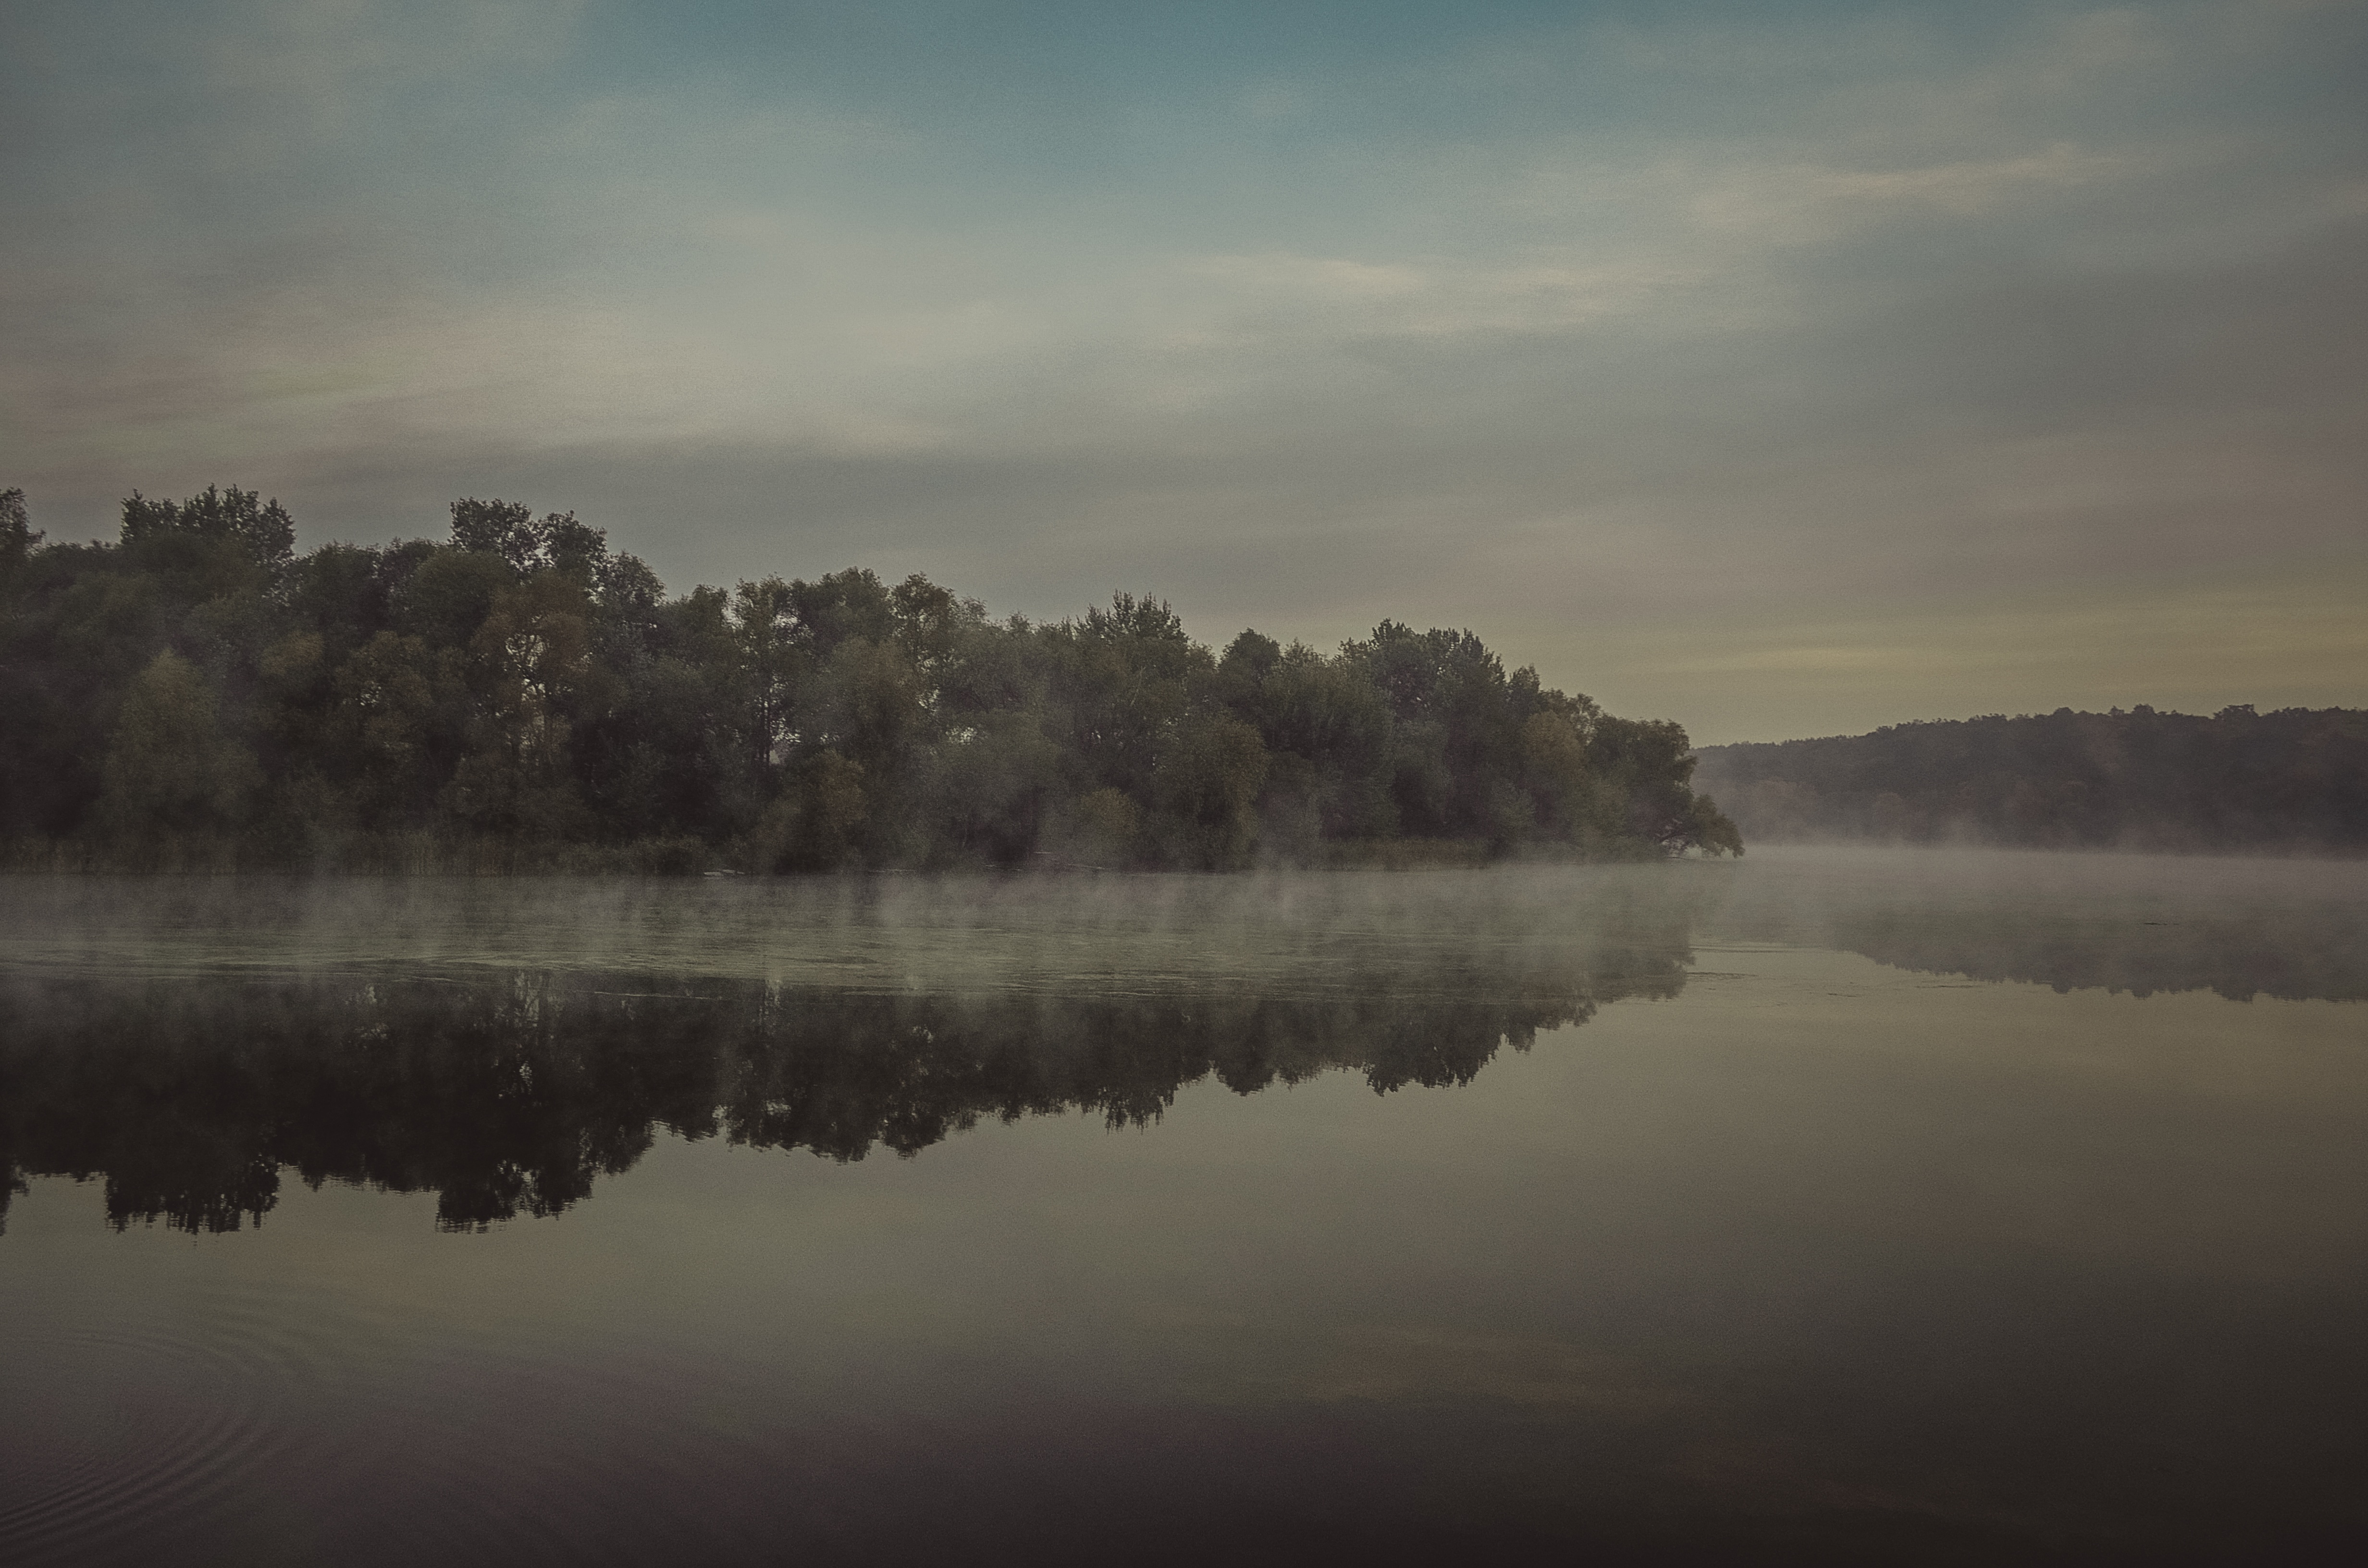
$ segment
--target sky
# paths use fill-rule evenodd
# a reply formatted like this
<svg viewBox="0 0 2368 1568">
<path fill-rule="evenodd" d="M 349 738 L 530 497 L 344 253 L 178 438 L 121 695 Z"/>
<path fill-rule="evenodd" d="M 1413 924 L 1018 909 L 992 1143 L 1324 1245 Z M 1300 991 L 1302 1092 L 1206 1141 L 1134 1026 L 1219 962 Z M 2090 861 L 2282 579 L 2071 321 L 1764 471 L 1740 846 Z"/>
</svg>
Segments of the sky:
<svg viewBox="0 0 2368 1568">
<path fill-rule="evenodd" d="M 301 544 L 442 535 L 453 497 L 497 495 L 599 525 L 677 590 L 769 574 L 921 572 L 1005 613 L 1059 619 L 1122 589 L 1164 597 L 1213 645 L 1246 626 L 1327 647 L 1388 619 L 1459 628 L 1619 713 L 1678 720 L 1702 744 L 1849 733 L 1907 720 L 2074 708 L 2368 705 L 2368 5 L 2277 0 L 2143 5 L 1081 3 L 651 4 L 634 0 L 14 0 L 0 11 L 0 471 L 52 540 L 112 537 L 121 498 L 236 483 L 288 503 Z"/>
</svg>

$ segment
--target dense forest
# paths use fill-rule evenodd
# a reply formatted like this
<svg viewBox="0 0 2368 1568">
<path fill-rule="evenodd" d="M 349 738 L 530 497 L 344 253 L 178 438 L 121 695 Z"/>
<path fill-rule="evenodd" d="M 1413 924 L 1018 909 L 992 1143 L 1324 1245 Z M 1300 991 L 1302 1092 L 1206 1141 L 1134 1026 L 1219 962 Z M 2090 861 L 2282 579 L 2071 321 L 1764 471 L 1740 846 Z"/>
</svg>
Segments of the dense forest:
<svg viewBox="0 0 2368 1568">
<path fill-rule="evenodd" d="M 130 497 L 114 543 L 45 543 L 17 490 L 0 494 L 0 831 L 17 865 L 734 869 L 764 871 L 1053 864 L 1201 869 L 1394 856 L 1477 858 L 1525 853 L 1611 857 L 1741 848 L 1733 825 L 1691 789 L 1688 738 L 1675 723 L 1618 719 L 1504 664 L 1471 633 L 1384 623 L 1332 654 L 1244 631 L 1219 653 L 1193 641 L 1164 601 L 1128 595 L 1057 624 L 1002 619 L 916 574 L 893 586 L 857 568 L 806 581 L 770 576 L 670 597 L 647 566 L 575 517 L 496 500 L 453 503 L 449 539 L 297 551 L 290 514 L 252 492 L 211 488 L 182 502 Z"/>
<path fill-rule="evenodd" d="M 1864 735 L 1702 748 L 1698 778 L 1725 801 L 1743 831 L 1766 841 L 1862 840 L 2174 850 L 2251 849 L 2358 853 L 2368 848 L 2368 711 L 2337 709 L 2257 712 L 2249 706 L 2226 708 L 2208 718 L 2140 707 L 2135 709 L 1901 724 Z"/>
</svg>

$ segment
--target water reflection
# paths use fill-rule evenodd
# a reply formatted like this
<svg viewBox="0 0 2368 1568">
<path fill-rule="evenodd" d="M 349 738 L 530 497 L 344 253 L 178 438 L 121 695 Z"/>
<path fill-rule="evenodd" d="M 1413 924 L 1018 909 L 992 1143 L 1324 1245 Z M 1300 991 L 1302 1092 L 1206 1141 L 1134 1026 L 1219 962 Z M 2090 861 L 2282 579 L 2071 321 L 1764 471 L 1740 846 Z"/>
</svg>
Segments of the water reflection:
<svg viewBox="0 0 2368 1568">
<path fill-rule="evenodd" d="M 1702 865 L 1424 876 L 775 884 L 12 881 L 1 901 L 0 1212 L 29 1175 L 104 1176 L 109 1221 L 233 1232 L 272 1210 L 284 1176 L 438 1195 L 439 1224 L 463 1229 L 563 1210 L 640 1159 L 660 1131 L 854 1161 L 881 1147 L 908 1156 L 987 1119 L 1087 1111 L 1121 1127 L 1155 1120 L 1185 1086 L 1211 1077 L 1241 1094 L 1346 1069 L 1381 1091 L 1466 1085 L 1495 1055 L 1622 998 L 1676 996 L 1699 939 L 1837 948 L 1908 970 L 2076 988 L 2346 1000 L 2368 998 L 2368 883 L 2352 866 L 2000 854 L 1824 851 Z"/>
<path fill-rule="evenodd" d="M 277 1203 L 283 1167 L 301 1179 L 438 1193 L 439 1225 L 464 1228 L 561 1210 L 642 1157 L 660 1131 L 857 1161 L 880 1147 L 908 1156 L 987 1119 L 1087 1111 L 1120 1127 L 1156 1120 L 1186 1085 L 1212 1076 L 1242 1095 L 1340 1069 L 1360 1073 L 1377 1092 L 1467 1084 L 1505 1045 L 1525 1051 L 1539 1031 L 1583 1022 L 1611 1000 L 1677 995 L 1691 957 L 1684 910 L 1663 907 L 1543 939 L 1345 944 L 1323 964 L 1243 985 L 1235 975 L 1133 972 L 977 992 L 880 991 L 627 970 L 498 969 L 425 974 L 397 964 L 328 973 L 163 977 L 18 972 L 0 994 L 12 1025 L 0 1061 L 0 1155 L 17 1175 L 104 1176 L 108 1220 L 220 1233 L 260 1221 Z"/>
<path fill-rule="evenodd" d="M 2340 861 L 2256 860 L 2021 852 L 1822 848 L 1763 853 L 1734 881 L 1732 897 L 1711 922 L 1719 938 L 1836 948 L 1903 969 L 1982 980 L 2035 983 L 2061 992 L 2093 988 L 2138 995 L 2206 990 L 2231 999 L 2368 1000 L 2368 864 Z"/>
<path fill-rule="evenodd" d="M 2357 1561 L 2367 1077 L 2356 1006 L 2126 995 L 2131 988 L 2355 995 L 2363 924 L 2352 869 L 1925 853 L 1444 876 L 802 884 L 0 882 L 0 1160 L 34 1182 L 0 1248 L 0 1558 L 65 1562 L 779 1562 L 1106 1561 Z M 466 1238 L 460 1232 L 574 1206 L 570 1220 Z M 1155 1136 L 1102 1136 L 1170 1107 Z"/>
</svg>

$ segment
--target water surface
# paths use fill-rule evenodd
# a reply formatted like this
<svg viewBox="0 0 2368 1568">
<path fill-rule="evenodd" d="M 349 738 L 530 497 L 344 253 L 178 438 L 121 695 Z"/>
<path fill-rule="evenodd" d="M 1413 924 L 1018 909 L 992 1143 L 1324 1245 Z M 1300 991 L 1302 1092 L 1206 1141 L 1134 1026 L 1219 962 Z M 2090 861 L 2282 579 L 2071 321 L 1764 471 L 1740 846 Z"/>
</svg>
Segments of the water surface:
<svg viewBox="0 0 2368 1568">
<path fill-rule="evenodd" d="M 17 1174 L 0 1246 L 0 1557 L 33 1562 L 1273 1561 L 2162 1561 L 2350 1555 L 2368 1540 L 2361 1488 L 2368 1306 L 2368 886 L 2354 865 L 1850 850 L 1640 867 L 1314 877 L 738 882 L 15 880 L 0 886 L 0 1160 Z"/>
</svg>

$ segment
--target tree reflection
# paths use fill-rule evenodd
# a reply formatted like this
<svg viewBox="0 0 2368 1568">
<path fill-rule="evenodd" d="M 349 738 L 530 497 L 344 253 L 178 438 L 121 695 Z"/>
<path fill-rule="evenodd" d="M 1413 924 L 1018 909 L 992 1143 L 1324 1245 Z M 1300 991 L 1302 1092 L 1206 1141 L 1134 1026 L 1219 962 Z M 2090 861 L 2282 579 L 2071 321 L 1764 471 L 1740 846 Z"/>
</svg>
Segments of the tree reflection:
<svg viewBox="0 0 2368 1568">
<path fill-rule="evenodd" d="M 1904 970 L 2045 985 L 2060 993 L 2098 988 L 2138 996 L 2207 990 L 2228 999 L 2368 1001 L 2368 885 L 2346 864 L 1949 852 L 1873 860 L 1864 851 L 1798 862 L 1744 883 L 1716 919 L 1722 937 L 1839 949 Z"/>
<path fill-rule="evenodd" d="M 13 1021 L 0 1061 L 0 1169 L 104 1180 L 110 1223 L 157 1221 L 192 1232 L 230 1232 L 271 1211 L 284 1169 L 313 1186 L 331 1180 L 438 1196 L 438 1225 L 462 1229 L 563 1210 L 640 1159 L 661 1131 L 854 1161 L 881 1146 L 908 1157 L 981 1121 L 1076 1110 L 1100 1113 L 1113 1128 L 1156 1120 L 1185 1086 L 1212 1076 L 1242 1095 L 1336 1070 L 1360 1071 L 1376 1091 L 1467 1085 L 1506 1044 L 1526 1050 L 1540 1030 L 1583 1022 L 1615 998 L 1676 995 L 1691 958 L 1682 917 L 1569 946 L 1450 943 L 1418 962 L 1398 949 L 1389 961 L 1242 988 L 1215 976 L 961 993 L 769 986 L 751 980 L 509 970 L 458 979 L 394 971 L 280 979 L 9 978 L 5 1009 Z"/>
<path fill-rule="evenodd" d="M 2239 1003 L 2256 998 L 2351 1001 L 2368 999 L 2368 952 L 2362 952 L 2357 925 L 2304 915 L 2152 920 L 2129 915 L 2113 921 L 2051 920 L 2004 912 L 1964 913 L 1952 922 L 1863 917 L 1837 930 L 1837 945 L 1898 968 L 1978 979 L 2033 983 L 2056 990 L 2101 989 L 2137 995 L 2205 990 Z"/>
</svg>

